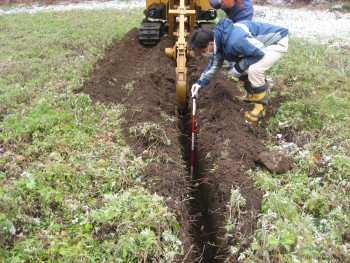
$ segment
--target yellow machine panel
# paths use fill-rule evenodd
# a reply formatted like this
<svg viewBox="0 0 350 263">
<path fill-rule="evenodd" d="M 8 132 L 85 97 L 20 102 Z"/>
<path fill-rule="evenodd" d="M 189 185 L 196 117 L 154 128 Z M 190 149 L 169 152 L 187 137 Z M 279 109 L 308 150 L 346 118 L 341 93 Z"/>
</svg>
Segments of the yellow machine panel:
<svg viewBox="0 0 350 263">
<path fill-rule="evenodd" d="M 209 1 L 210 0 L 198 0 L 194 2 L 204 10 L 211 9 L 213 9 L 210 4 Z"/>
</svg>

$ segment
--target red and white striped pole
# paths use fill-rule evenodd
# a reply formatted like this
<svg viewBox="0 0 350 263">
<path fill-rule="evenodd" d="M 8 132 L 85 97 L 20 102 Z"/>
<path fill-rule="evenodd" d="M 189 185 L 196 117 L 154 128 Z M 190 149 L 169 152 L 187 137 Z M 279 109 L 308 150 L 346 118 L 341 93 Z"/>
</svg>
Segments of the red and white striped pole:
<svg viewBox="0 0 350 263">
<path fill-rule="evenodd" d="M 191 151 L 190 163 L 191 175 L 191 179 L 193 179 L 194 161 L 194 151 L 195 137 L 196 119 L 195 110 L 196 112 L 196 99 L 197 98 L 193 97 L 192 112 L 192 134 Z"/>
</svg>

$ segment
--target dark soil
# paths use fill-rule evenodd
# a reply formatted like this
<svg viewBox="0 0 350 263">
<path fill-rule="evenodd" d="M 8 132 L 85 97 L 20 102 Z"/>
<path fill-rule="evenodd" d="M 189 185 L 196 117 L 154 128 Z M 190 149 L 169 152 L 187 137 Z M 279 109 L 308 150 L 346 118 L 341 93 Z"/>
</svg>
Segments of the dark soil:
<svg viewBox="0 0 350 263">
<path fill-rule="evenodd" d="M 158 157 L 158 161 L 153 161 L 144 172 L 143 182 L 148 189 L 166 197 L 168 206 L 175 212 L 182 227 L 180 237 L 185 245 L 186 253 L 178 262 L 222 262 L 227 258 L 229 245 L 236 245 L 242 249 L 248 246 L 252 239 L 261 205 L 262 192 L 254 186 L 252 179 L 246 174 L 247 170 L 255 168 L 258 154 L 266 149 L 262 142 L 265 137 L 264 123 L 256 124 L 246 123 L 242 113 L 252 106 L 243 104 L 234 99 L 233 95 L 238 95 L 238 90 L 234 82 L 220 73 L 212 83 L 201 91 L 197 100 L 196 159 L 193 181 L 189 175 L 188 163 L 191 140 L 191 101 L 187 111 L 181 116 L 175 111 L 175 61 L 165 55 L 164 48 L 173 46 L 174 40 L 164 38 L 157 46 L 146 48 L 138 43 L 138 30 L 134 29 L 127 34 L 124 39 L 116 43 L 110 48 L 80 91 L 89 94 L 94 101 L 126 105 L 127 109 L 124 115 L 125 121 L 124 127 L 128 145 L 138 154 L 146 158 Z M 129 132 L 129 128 L 144 122 L 158 123 L 171 141 L 171 145 L 167 146 L 155 141 L 149 141 L 145 138 L 133 136 Z M 228 204 L 232 189 L 239 188 L 241 193 L 246 200 L 246 204 L 238 210 L 232 210 L 232 218 L 238 219 L 231 238 L 225 237 L 225 218 L 229 216 Z M 206 58 L 199 55 L 188 60 L 188 88 L 195 82 L 208 62 Z M 133 87 L 132 91 L 127 92 L 126 84 Z M 169 116 L 177 121 L 166 120 L 163 116 Z M 188 201 L 191 195 L 193 199 Z"/>
</svg>

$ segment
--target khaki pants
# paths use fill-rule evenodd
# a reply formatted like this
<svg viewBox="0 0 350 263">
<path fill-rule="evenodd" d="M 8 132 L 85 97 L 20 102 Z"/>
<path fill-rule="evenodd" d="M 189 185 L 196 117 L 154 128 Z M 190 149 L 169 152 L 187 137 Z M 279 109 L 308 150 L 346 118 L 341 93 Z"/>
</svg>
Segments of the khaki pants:
<svg viewBox="0 0 350 263">
<path fill-rule="evenodd" d="M 265 84 L 265 71 L 267 70 L 287 52 L 288 48 L 288 37 L 285 37 L 278 42 L 274 45 L 269 45 L 271 46 L 266 47 L 264 57 L 256 63 L 251 65 L 247 70 L 248 74 L 249 81 L 252 83 L 252 87 L 259 87 Z"/>
</svg>

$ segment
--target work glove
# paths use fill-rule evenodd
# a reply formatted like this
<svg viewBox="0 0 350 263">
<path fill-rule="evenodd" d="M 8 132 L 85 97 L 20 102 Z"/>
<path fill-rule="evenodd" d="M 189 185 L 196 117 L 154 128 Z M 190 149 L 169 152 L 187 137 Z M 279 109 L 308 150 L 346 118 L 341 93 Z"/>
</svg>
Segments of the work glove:
<svg viewBox="0 0 350 263">
<path fill-rule="evenodd" d="M 198 95 L 199 90 L 201 87 L 200 85 L 196 83 L 197 84 L 193 84 L 191 88 L 191 90 L 192 98 L 196 98 Z"/>
<path fill-rule="evenodd" d="M 232 77 L 236 77 L 236 78 L 241 76 L 241 73 L 238 72 L 235 68 L 236 67 L 232 67 L 232 68 L 229 72 L 229 73 Z"/>
</svg>

